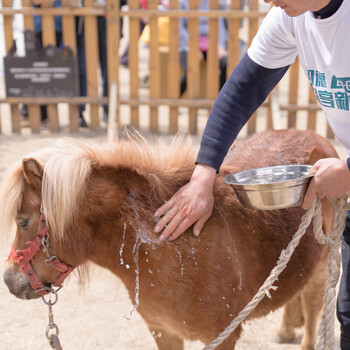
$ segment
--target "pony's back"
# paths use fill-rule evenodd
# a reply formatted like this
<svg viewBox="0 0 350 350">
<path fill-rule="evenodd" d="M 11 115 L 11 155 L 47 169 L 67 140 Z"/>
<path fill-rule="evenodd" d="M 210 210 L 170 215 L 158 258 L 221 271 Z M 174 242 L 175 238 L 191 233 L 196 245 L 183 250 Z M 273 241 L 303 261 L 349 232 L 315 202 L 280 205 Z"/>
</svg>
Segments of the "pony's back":
<svg viewBox="0 0 350 350">
<path fill-rule="evenodd" d="M 314 164 L 318 159 L 332 157 L 338 158 L 338 154 L 330 142 L 330 141 L 311 130 L 286 129 L 288 130 L 268 130 L 255 134 L 247 140 L 233 145 L 225 159 L 223 165 L 222 170 L 228 172 L 234 172 L 246 170 L 253 168 L 291 164 Z"/>
</svg>

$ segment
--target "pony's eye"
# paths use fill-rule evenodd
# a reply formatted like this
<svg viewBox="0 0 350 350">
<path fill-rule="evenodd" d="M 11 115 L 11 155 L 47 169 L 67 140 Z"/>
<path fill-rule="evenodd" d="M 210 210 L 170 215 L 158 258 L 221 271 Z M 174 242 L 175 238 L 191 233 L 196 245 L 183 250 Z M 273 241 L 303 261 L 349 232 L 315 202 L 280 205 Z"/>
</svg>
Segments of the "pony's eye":
<svg viewBox="0 0 350 350">
<path fill-rule="evenodd" d="M 19 219 L 18 221 L 18 225 L 22 228 L 26 228 L 28 225 L 29 219 Z"/>
</svg>

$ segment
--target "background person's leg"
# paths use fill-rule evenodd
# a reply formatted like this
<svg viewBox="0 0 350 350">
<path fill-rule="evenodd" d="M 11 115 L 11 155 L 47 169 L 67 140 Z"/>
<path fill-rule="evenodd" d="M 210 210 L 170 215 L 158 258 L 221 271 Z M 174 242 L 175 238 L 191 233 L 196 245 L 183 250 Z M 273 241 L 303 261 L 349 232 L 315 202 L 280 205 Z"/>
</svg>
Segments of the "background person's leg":
<svg viewBox="0 0 350 350">
<path fill-rule="evenodd" d="M 220 83 L 219 81 L 220 91 L 221 89 L 225 83 L 227 79 L 226 79 L 227 61 L 227 57 L 223 57 L 220 61 Z"/>
<path fill-rule="evenodd" d="M 79 82 L 79 90 L 80 96 L 86 97 L 87 95 L 86 70 L 85 49 L 84 27 L 83 17 L 76 17 L 76 32 L 77 52 L 78 60 Z M 80 119 L 79 123 L 81 127 L 86 127 L 88 126 L 83 116 L 83 112 L 85 111 L 85 104 L 79 105 L 80 115 Z"/>
<path fill-rule="evenodd" d="M 180 95 L 181 97 L 186 90 L 187 86 L 187 76 L 186 78 L 187 72 L 187 52 L 185 51 L 180 51 L 180 64 L 183 70 L 183 74 L 180 79 Z"/>
<path fill-rule="evenodd" d="M 339 321 L 341 325 L 341 337 L 340 342 L 342 350 L 350 350 L 350 211 L 347 211 L 346 226 L 342 238 L 342 245 L 341 249 L 342 259 L 342 273 L 339 290 L 337 302 L 337 316 Z"/>
<path fill-rule="evenodd" d="M 98 16 L 98 29 L 99 51 L 99 56 L 101 76 L 102 86 L 102 96 L 107 98 L 108 94 L 108 83 L 107 60 L 107 43 L 106 22 L 106 18 L 102 17 L 103 16 Z M 104 114 L 103 119 L 106 123 L 108 120 L 108 105 L 103 105 Z"/>
</svg>

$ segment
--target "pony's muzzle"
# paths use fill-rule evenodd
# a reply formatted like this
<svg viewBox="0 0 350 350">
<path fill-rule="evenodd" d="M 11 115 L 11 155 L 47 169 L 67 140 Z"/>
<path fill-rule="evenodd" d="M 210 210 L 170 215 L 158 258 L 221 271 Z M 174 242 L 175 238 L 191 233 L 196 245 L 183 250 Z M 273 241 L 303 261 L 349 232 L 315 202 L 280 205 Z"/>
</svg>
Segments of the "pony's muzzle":
<svg viewBox="0 0 350 350">
<path fill-rule="evenodd" d="M 40 296 L 35 292 L 26 276 L 18 271 L 14 265 L 8 264 L 6 269 L 5 269 L 3 277 L 4 277 L 4 281 L 9 290 L 11 294 L 15 295 L 17 298 L 26 300 L 39 298 Z"/>
</svg>

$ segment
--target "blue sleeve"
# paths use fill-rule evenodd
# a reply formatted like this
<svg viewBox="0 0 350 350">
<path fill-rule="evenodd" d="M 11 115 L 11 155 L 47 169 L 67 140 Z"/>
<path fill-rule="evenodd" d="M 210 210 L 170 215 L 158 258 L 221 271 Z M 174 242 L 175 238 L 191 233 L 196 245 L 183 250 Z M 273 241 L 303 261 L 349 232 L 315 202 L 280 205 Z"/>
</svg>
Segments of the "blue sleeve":
<svg viewBox="0 0 350 350">
<path fill-rule="evenodd" d="M 220 92 L 210 112 L 208 120 L 202 136 L 200 148 L 196 162 L 208 165 L 218 170 L 220 167 L 229 149 L 239 132 L 248 120 L 257 109 L 265 100 L 271 91 L 277 84 L 288 70 L 289 66 L 275 69 L 269 69 L 259 65 L 252 60 L 246 53 L 234 70 Z"/>
</svg>

